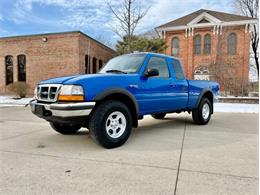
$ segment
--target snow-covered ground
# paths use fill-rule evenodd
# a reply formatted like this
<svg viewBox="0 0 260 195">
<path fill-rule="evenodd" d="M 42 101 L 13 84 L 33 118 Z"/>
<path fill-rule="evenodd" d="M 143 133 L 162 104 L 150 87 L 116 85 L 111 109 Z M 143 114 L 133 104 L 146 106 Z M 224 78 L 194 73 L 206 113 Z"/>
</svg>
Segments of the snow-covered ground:
<svg viewBox="0 0 260 195">
<path fill-rule="evenodd" d="M 214 112 L 225 112 L 242 113 L 259 113 L 259 104 L 252 104 L 234 103 L 214 103 Z"/>
<path fill-rule="evenodd" d="M 217 112 L 226 112 L 243 113 L 259 113 L 259 104 L 251 104 L 233 103 L 215 103 L 214 106 L 214 111 Z M 8 96 L 0 96 L 0 107 L 17 106 L 23 106 L 27 104 L 32 98 L 13 99 L 12 97 Z"/>
<path fill-rule="evenodd" d="M 29 103 L 29 101 L 33 98 L 25 98 L 19 99 L 15 99 L 9 96 L 0 96 L 0 107 L 13 106 L 23 106 Z"/>
</svg>

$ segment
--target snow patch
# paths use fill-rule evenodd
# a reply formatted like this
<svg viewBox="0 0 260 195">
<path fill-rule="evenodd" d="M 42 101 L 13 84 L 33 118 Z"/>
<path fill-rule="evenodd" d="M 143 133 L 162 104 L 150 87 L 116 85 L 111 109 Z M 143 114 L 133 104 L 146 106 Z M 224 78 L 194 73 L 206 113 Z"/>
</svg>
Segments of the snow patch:
<svg viewBox="0 0 260 195">
<path fill-rule="evenodd" d="M 0 96 L 0 107 L 4 107 L 3 106 L 5 107 L 9 105 L 10 106 L 20 105 L 24 105 L 28 104 L 31 99 L 32 101 L 32 98 L 28 98 L 14 99 L 13 97 L 9 96 Z"/>
<path fill-rule="evenodd" d="M 252 104 L 234 103 L 214 103 L 214 112 L 223 112 L 240 113 L 259 113 L 259 104 Z"/>
</svg>

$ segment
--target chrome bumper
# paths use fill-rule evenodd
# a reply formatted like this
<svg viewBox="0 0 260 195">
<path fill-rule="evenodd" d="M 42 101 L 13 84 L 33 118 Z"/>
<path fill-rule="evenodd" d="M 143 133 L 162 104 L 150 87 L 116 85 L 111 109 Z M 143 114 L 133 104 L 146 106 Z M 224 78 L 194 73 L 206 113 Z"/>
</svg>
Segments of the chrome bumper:
<svg viewBox="0 0 260 195">
<path fill-rule="evenodd" d="M 62 117 L 60 118 L 75 117 L 88 116 L 91 112 L 95 105 L 95 102 L 90 102 L 70 103 L 53 103 L 49 104 L 36 102 L 38 101 L 36 100 L 29 102 L 31 109 L 32 113 L 42 118 L 51 117 Z"/>
</svg>

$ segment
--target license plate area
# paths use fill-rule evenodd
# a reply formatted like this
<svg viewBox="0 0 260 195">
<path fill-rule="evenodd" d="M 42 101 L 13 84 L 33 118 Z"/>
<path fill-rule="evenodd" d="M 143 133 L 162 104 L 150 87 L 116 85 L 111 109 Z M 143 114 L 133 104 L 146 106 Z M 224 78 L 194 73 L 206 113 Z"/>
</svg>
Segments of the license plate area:
<svg viewBox="0 0 260 195">
<path fill-rule="evenodd" d="M 35 105 L 34 108 L 34 112 L 36 115 L 43 116 L 44 114 L 44 106 L 40 105 Z"/>
</svg>

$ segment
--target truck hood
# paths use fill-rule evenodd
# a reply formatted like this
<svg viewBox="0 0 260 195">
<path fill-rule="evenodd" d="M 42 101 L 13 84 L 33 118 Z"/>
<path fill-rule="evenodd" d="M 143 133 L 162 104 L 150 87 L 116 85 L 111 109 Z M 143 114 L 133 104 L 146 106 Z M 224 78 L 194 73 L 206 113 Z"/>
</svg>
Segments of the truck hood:
<svg viewBox="0 0 260 195">
<path fill-rule="evenodd" d="M 78 75 L 68 75 L 70 76 L 58 77 L 49 79 L 41 81 L 39 84 L 62 84 L 67 81 L 71 79 L 80 76 Z"/>
<path fill-rule="evenodd" d="M 61 77 L 53 78 L 46 80 L 41 81 L 39 84 L 79 84 L 85 81 L 96 80 L 110 79 L 112 80 L 117 79 L 121 79 L 118 77 L 122 77 L 123 78 L 136 76 L 136 74 L 114 74 L 106 73 L 108 74 L 103 73 L 105 74 L 91 74 L 77 75 L 73 75 Z"/>
<path fill-rule="evenodd" d="M 117 88 L 124 89 L 128 90 L 133 93 L 137 89 L 129 86 L 132 85 L 137 85 L 140 78 L 141 77 L 137 74 L 122 74 L 104 73 L 98 74 L 100 73 L 96 74 L 74 75 L 64 77 L 54 78 L 40 82 L 40 84 L 54 84 L 75 85 L 79 85 L 83 87 L 85 94 L 85 100 L 91 100 L 97 95 L 103 92 L 112 88 L 114 89 Z"/>
</svg>

